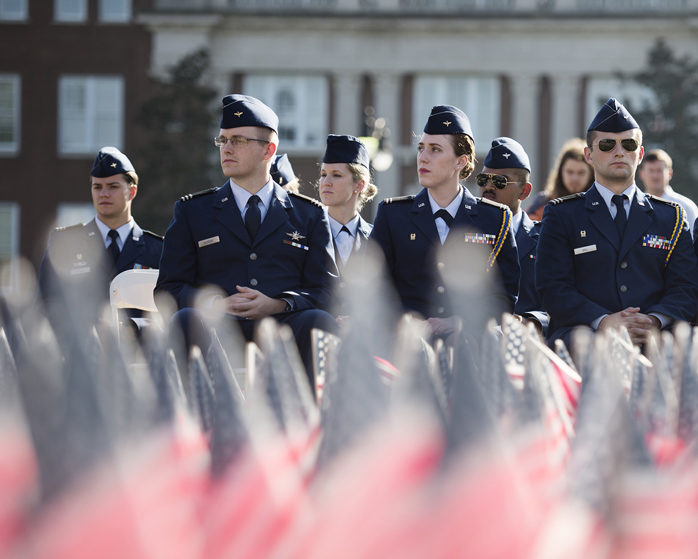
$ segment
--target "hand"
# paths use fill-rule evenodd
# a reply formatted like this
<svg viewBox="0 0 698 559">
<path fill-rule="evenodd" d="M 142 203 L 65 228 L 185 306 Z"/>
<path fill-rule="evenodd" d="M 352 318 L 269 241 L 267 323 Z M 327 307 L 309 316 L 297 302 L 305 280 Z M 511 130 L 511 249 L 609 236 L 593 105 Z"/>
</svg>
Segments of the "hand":
<svg viewBox="0 0 698 559">
<path fill-rule="evenodd" d="M 661 323 L 656 316 L 648 315 L 639 312 L 640 307 L 630 307 L 619 312 L 611 314 L 603 318 L 599 324 L 599 330 L 603 330 L 611 328 L 618 328 L 624 325 L 628 331 L 632 342 L 636 345 L 641 345 L 649 341 L 652 331 L 661 327 Z"/>
<path fill-rule="evenodd" d="M 286 301 L 279 299 L 273 299 L 256 290 L 242 286 L 236 286 L 238 292 L 223 299 L 216 301 L 215 308 L 241 318 L 256 320 L 284 311 L 286 307 Z"/>
<path fill-rule="evenodd" d="M 450 334 L 459 328 L 460 322 L 460 318 L 455 315 L 447 318 L 430 317 L 426 321 L 431 336 L 437 335 Z"/>
</svg>

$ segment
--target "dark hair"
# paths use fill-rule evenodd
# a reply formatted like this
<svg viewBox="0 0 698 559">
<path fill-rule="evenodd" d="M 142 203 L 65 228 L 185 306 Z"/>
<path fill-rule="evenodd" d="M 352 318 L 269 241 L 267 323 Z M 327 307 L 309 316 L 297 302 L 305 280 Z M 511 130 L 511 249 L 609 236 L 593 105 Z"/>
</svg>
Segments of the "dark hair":
<svg viewBox="0 0 698 559">
<path fill-rule="evenodd" d="M 549 194 L 550 199 L 559 198 L 571 194 L 564 185 L 562 177 L 562 170 L 567 160 L 573 160 L 582 162 L 589 167 L 590 173 L 590 179 L 584 191 L 588 190 L 594 182 L 594 174 L 593 169 L 586 161 L 584 154 L 585 142 L 580 138 L 572 138 L 564 143 L 559 153 L 555 164 L 549 174 L 545 188 L 545 192 Z M 589 135 L 591 132 L 587 134 L 587 140 L 589 140 Z"/>
<path fill-rule="evenodd" d="M 460 170 L 459 179 L 462 180 L 466 180 L 471 175 L 475 168 L 477 161 L 475 155 L 475 148 L 473 139 L 469 136 L 465 134 L 448 134 L 456 156 L 466 155 L 468 158 L 468 163 Z"/>
<path fill-rule="evenodd" d="M 643 166 L 646 163 L 657 161 L 664 162 L 667 169 L 673 169 L 673 163 L 672 159 L 667 152 L 661 149 L 654 149 L 645 153 L 642 163 Z"/>
</svg>

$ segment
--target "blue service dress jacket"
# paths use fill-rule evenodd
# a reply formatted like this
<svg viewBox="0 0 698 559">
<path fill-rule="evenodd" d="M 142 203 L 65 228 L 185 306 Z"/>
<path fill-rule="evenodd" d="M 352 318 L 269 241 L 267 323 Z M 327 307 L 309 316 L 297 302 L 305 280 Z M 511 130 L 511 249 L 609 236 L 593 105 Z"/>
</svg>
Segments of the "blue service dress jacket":
<svg viewBox="0 0 698 559">
<path fill-rule="evenodd" d="M 360 216 L 352 249 L 352 251 L 345 265 L 335 247 L 335 259 L 339 271 L 340 279 L 336 284 L 335 301 L 332 307 L 332 314 L 335 316 L 346 315 L 351 313 L 345 294 L 346 282 L 340 278 L 347 268 L 360 270 L 362 268 L 365 255 L 373 225 L 369 223 Z"/>
<path fill-rule="evenodd" d="M 379 206 L 371 238 L 376 241 L 384 253 L 388 273 L 394 284 L 405 310 L 418 313 L 425 317 L 447 317 L 457 314 L 440 271 L 449 264 L 438 260 L 439 252 L 442 247 L 426 189 L 422 189 L 418 194 L 384 200 Z M 445 242 L 444 249 L 453 243 L 474 242 L 485 242 L 492 247 L 491 256 L 499 271 L 501 282 L 495 282 L 491 288 L 495 293 L 497 302 L 501 308 L 493 311 L 492 316 L 498 317 L 498 310 L 513 312 L 517 297 L 519 285 L 520 269 L 515 242 L 510 228 L 511 212 L 507 206 L 475 197 L 466 189 L 462 187 L 464 192 L 462 202 L 456 214 Z"/>
<path fill-rule="evenodd" d="M 290 193 L 275 183 L 270 206 L 254 241 L 250 238 L 228 182 L 221 187 L 185 196 L 175 203 L 173 219 L 166 232 L 156 292 L 168 292 L 175 298 L 179 309 L 194 307 L 197 294 L 213 287 L 229 295 L 237 292 L 236 286 L 246 286 L 257 290 L 270 297 L 291 300 L 294 310 L 324 309 L 328 306 L 337 271 L 329 225 L 320 203 L 308 197 Z"/>
<path fill-rule="evenodd" d="M 515 313 L 528 318 L 533 318 L 541 324 L 543 335 L 547 333 L 548 317 L 543 308 L 536 289 L 535 280 L 535 268 L 537 247 L 541 226 L 541 222 L 531 220 L 527 213 L 522 211 L 522 219 L 515 237 L 518 253 L 519 262 L 521 269 L 521 274 L 518 299 L 515 308 Z"/>
<path fill-rule="evenodd" d="M 621 238 L 605 202 L 594 184 L 587 192 L 550 201 L 544 212 L 536 259 L 536 283 L 543 306 L 550 316 L 549 341 L 567 337 L 575 326 L 588 326 L 599 317 L 617 312 L 629 307 L 639 307 L 642 313 L 658 312 L 678 320 L 692 321 L 698 309 L 698 268 L 689 229 L 679 205 L 644 193 L 636 187 L 624 234 Z"/>
<path fill-rule="evenodd" d="M 131 233 L 124 244 L 116 263 L 112 264 L 99 230 L 94 219 L 87 223 L 55 229 L 51 234 L 41 265 L 39 275 L 39 295 L 46 306 L 50 317 L 54 318 L 62 315 L 66 304 L 73 304 L 65 299 L 72 296 L 75 301 L 79 301 L 81 308 L 91 320 L 95 320 L 101 308 L 109 299 L 109 284 L 114 277 L 124 271 L 136 268 L 158 268 L 163 245 L 162 237 L 154 233 L 142 229 L 134 222 Z"/>
</svg>

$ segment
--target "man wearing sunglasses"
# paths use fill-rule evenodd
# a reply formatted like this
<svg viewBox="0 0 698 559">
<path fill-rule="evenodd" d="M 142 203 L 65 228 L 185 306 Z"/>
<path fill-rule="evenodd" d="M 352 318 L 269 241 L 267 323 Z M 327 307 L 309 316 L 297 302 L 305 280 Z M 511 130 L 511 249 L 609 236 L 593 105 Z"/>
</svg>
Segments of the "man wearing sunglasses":
<svg viewBox="0 0 698 559">
<path fill-rule="evenodd" d="M 535 286 L 535 259 L 540 227 L 540 222 L 533 222 L 521 208 L 521 202 L 529 197 L 531 191 L 530 174 L 531 170 L 529 158 L 522 145 L 510 138 L 501 137 L 492 141 L 491 147 L 484 161 L 484 167 L 481 173 L 476 176 L 480 197 L 503 204 L 509 207 L 513 215 L 511 227 L 517 245 L 519 262 L 521 269 L 518 298 L 514 312 L 525 320 L 533 322 L 545 336 L 548 324 L 548 315 L 543 311 Z"/>
<path fill-rule="evenodd" d="M 559 338 L 569 345 L 573 329 L 583 327 L 599 330 L 626 327 L 634 344 L 641 345 L 648 341 L 651 331 L 671 327 L 676 321 L 693 319 L 698 308 L 698 268 L 689 230 L 680 205 L 644 193 L 635 185 L 635 174 L 644 154 L 640 126 L 623 105 L 611 97 L 604 105 L 588 127 L 585 157 L 595 170 L 595 183 L 588 191 L 551 201 L 544 212 L 537 253 L 536 284 L 544 307 L 550 316 L 550 343 Z"/>
<path fill-rule="evenodd" d="M 200 327 L 199 311 L 226 316 L 236 321 L 247 340 L 252 339 L 257 321 L 268 316 L 291 326 L 308 373 L 312 373 L 310 329 L 317 328 L 334 332 L 337 328 L 334 318 L 324 310 L 328 305 L 334 281 L 338 276 L 328 222 L 321 204 L 307 197 L 287 192 L 271 179 L 270 170 L 278 144 L 278 117 L 270 108 L 255 98 L 242 95 L 224 96 L 219 135 L 213 141 L 219 152 L 223 173 L 229 180 L 221 187 L 185 196 L 175 204 L 173 219 L 166 233 L 156 292 L 166 292 L 173 296 L 180 310 L 178 314 L 190 342 L 207 348 L 207 332 Z"/>
</svg>

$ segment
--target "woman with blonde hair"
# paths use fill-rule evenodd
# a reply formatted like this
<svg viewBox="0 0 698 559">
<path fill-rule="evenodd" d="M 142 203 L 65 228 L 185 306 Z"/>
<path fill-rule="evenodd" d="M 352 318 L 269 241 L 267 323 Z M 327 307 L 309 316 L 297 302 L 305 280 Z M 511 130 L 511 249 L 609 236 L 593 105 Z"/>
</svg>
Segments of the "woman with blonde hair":
<svg viewBox="0 0 698 559">
<path fill-rule="evenodd" d="M 322 161 L 318 186 L 320 199 L 327 209 L 335 250 L 336 260 L 341 274 L 344 267 L 351 261 L 363 258 L 369 237 L 373 226 L 364 220 L 359 214 L 365 203 L 373 199 L 377 192 L 377 188 L 372 182 L 369 166 L 370 162 L 367 147 L 355 136 L 330 134 L 327 139 L 327 148 Z"/>
<path fill-rule="evenodd" d="M 580 138 L 571 138 L 562 146 L 554 166 L 551 170 L 544 190 L 540 192 L 533 198 L 526 211 L 531 219 L 540 221 L 546 204 L 551 200 L 574 194 L 588 190 L 594 182 L 593 168 L 586 161 L 584 155 L 585 141 Z"/>
</svg>

